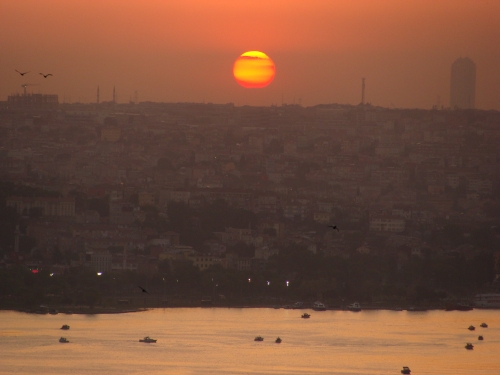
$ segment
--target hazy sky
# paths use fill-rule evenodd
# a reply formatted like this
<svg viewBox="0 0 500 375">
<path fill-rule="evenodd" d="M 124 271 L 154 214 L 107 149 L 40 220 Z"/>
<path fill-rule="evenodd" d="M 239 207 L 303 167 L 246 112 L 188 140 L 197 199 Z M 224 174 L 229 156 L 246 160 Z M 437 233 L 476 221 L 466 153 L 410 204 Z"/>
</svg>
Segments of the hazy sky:
<svg viewBox="0 0 500 375">
<path fill-rule="evenodd" d="M 281 104 L 282 94 L 285 103 L 300 102 L 307 106 L 323 103 L 359 103 L 361 99 L 361 77 L 366 77 L 366 100 L 374 105 L 429 108 L 440 99 L 446 107 L 449 103 L 450 65 L 457 57 L 469 56 L 477 65 L 476 107 L 500 110 L 500 0 L 195 0 L 0 0 L 0 100 L 6 100 L 7 95 L 22 91 L 21 83 L 40 84 L 27 88 L 34 92 L 59 94 L 61 101 L 95 101 L 96 87 L 100 85 L 101 101 L 111 100 L 115 84 L 119 102 L 129 101 L 137 89 L 139 101 L 205 102 L 259 105 Z M 232 65 L 240 53 L 260 49 L 276 63 L 276 77 L 268 87 L 261 89 L 244 89 L 236 83 L 232 75 Z M 13 69 L 32 72 L 22 78 Z M 55 76 L 44 79 L 38 72 L 51 73 Z"/>
</svg>

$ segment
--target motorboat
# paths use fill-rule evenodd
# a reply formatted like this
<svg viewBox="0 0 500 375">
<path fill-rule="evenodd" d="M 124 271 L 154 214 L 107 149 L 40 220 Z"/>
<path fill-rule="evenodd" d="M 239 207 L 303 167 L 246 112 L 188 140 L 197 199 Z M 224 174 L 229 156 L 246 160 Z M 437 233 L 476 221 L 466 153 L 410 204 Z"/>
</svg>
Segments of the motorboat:
<svg viewBox="0 0 500 375">
<path fill-rule="evenodd" d="M 472 350 L 474 347 L 471 343 L 467 343 L 465 346 L 466 349 L 468 350 Z"/>
<path fill-rule="evenodd" d="M 357 312 L 361 311 L 361 307 L 359 303 L 357 302 L 355 302 L 351 304 L 346 308 L 350 311 Z"/>
<path fill-rule="evenodd" d="M 483 336 L 481 334 L 479 337 L 478 335 L 478 340 L 482 341 L 483 340 L 484 340 Z"/>
<path fill-rule="evenodd" d="M 264 338 L 260 336 L 256 336 L 258 337 L 255 337 L 254 341 L 264 341 Z"/>
<path fill-rule="evenodd" d="M 65 330 L 69 330 L 70 328 L 70 326 L 66 324 L 65 324 L 59 329 Z"/>
<path fill-rule="evenodd" d="M 475 330 L 475 327 L 472 325 L 471 324 L 468 328 L 468 330 L 473 331 Z"/>
<path fill-rule="evenodd" d="M 405 366 L 403 366 L 403 369 L 401 371 L 402 374 L 411 374 L 411 371 L 409 367 Z"/>
<path fill-rule="evenodd" d="M 484 323 L 481 323 L 480 327 L 485 328 L 489 327 L 488 326 L 487 324 L 483 322 Z"/>
<path fill-rule="evenodd" d="M 143 338 L 145 339 L 140 339 L 139 342 L 150 343 L 155 343 L 158 341 L 155 339 L 153 339 L 148 336 L 147 336 L 145 337 Z"/>
<path fill-rule="evenodd" d="M 69 343 L 69 339 L 68 341 L 65 337 L 60 337 L 59 342 L 62 343 Z"/>
<path fill-rule="evenodd" d="M 324 311 L 326 310 L 326 306 L 321 302 L 319 301 L 317 301 L 313 303 L 312 309 L 316 311 Z"/>
<path fill-rule="evenodd" d="M 466 303 L 447 303 L 445 309 L 445 311 L 468 311 L 473 310 L 473 308 L 470 304 Z"/>
<path fill-rule="evenodd" d="M 306 313 L 303 313 L 301 316 L 301 318 L 306 319 L 310 318 L 310 314 Z"/>
<path fill-rule="evenodd" d="M 303 308 L 303 302 L 297 302 L 292 305 L 292 309 L 299 309 Z"/>
<path fill-rule="evenodd" d="M 282 341 L 282 340 L 279 336 L 275 341 L 275 343 L 281 343 Z"/>
</svg>

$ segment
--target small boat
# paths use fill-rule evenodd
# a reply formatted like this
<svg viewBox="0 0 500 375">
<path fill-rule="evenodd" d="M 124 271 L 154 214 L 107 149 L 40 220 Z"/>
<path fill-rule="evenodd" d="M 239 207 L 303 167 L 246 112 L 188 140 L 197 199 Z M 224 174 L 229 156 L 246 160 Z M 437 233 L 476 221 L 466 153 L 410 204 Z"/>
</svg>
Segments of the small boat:
<svg viewBox="0 0 500 375">
<path fill-rule="evenodd" d="M 403 369 L 401 371 L 402 374 L 411 374 L 411 371 L 409 367 L 405 366 L 403 366 Z"/>
<path fill-rule="evenodd" d="M 69 330 L 70 328 L 70 326 L 66 324 L 65 324 L 59 329 L 65 330 Z"/>
<path fill-rule="evenodd" d="M 282 340 L 279 336 L 275 341 L 275 343 L 281 343 L 282 341 Z"/>
<path fill-rule="evenodd" d="M 475 330 L 475 327 L 472 325 L 471 324 L 468 328 L 468 330 L 473 331 Z"/>
<path fill-rule="evenodd" d="M 483 322 L 484 323 L 481 323 L 480 327 L 485 328 L 489 327 L 488 326 L 487 324 Z"/>
<path fill-rule="evenodd" d="M 484 339 L 483 336 L 479 335 L 481 336 L 478 336 L 478 340 L 482 341 Z"/>
<path fill-rule="evenodd" d="M 303 306 L 303 302 L 297 302 L 292 305 L 292 309 L 301 309 Z"/>
<path fill-rule="evenodd" d="M 69 343 L 69 339 L 68 341 L 65 337 L 60 337 L 59 342 L 62 343 Z"/>
<path fill-rule="evenodd" d="M 466 349 L 468 350 L 472 350 L 474 347 L 471 343 L 467 343 L 465 346 Z"/>
<path fill-rule="evenodd" d="M 326 306 L 321 302 L 319 301 L 315 301 L 312 307 L 313 310 L 318 311 L 326 311 Z"/>
<path fill-rule="evenodd" d="M 357 302 L 355 302 L 351 304 L 346 308 L 350 311 L 357 312 L 361 311 L 361 307 L 359 303 Z"/>
<path fill-rule="evenodd" d="M 255 337 L 254 341 L 264 341 L 264 338 L 260 336 L 256 336 L 258 337 Z"/>
<path fill-rule="evenodd" d="M 310 318 L 310 314 L 306 313 L 303 313 L 301 316 L 301 318 L 306 319 Z"/>
<path fill-rule="evenodd" d="M 158 341 L 155 339 L 153 339 L 148 336 L 147 336 L 145 337 L 143 338 L 145 339 L 140 339 L 139 342 L 150 343 L 155 343 Z"/>
<path fill-rule="evenodd" d="M 468 311 L 473 310 L 473 308 L 470 304 L 466 303 L 447 303 L 445 309 L 445 311 L 456 311 L 454 310 L 461 311 Z"/>
</svg>

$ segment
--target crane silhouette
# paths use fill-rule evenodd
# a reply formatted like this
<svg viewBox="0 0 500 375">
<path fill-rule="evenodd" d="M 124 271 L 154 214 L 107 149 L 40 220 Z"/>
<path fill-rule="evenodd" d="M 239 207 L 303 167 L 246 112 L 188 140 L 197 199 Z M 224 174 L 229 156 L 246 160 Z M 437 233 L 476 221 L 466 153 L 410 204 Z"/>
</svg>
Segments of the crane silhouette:
<svg viewBox="0 0 500 375">
<path fill-rule="evenodd" d="M 22 76 L 24 76 L 26 74 L 30 72 L 31 71 L 25 72 L 21 72 L 16 69 L 14 70 L 17 72 Z"/>
<path fill-rule="evenodd" d="M 41 75 L 45 78 L 47 78 L 49 76 L 53 76 L 53 75 L 49 73 L 49 74 L 38 73 Z"/>
</svg>

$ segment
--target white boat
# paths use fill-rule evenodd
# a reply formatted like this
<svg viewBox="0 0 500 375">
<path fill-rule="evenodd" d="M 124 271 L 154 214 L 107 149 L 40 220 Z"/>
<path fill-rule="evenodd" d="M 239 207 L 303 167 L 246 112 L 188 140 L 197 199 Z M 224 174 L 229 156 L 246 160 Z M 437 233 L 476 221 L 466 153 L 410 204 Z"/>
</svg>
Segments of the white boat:
<svg viewBox="0 0 500 375">
<path fill-rule="evenodd" d="M 486 293 L 484 294 L 477 294 L 474 298 L 474 305 L 475 307 L 484 308 L 500 308 L 500 294 L 498 293 Z"/>
<path fill-rule="evenodd" d="M 326 310 L 326 306 L 321 302 L 319 301 L 317 301 L 313 303 L 312 309 L 316 311 L 324 311 Z"/>
<path fill-rule="evenodd" d="M 155 343 L 158 341 L 155 339 L 153 339 L 148 336 L 147 336 L 145 337 L 144 338 L 144 339 L 139 340 L 139 342 L 150 343 Z"/>
<path fill-rule="evenodd" d="M 359 303 L 357 302 L 355 302 L 351 304 L 346 308 L 350 311 L 358 312 L 361 311 L 361 307 Z"/>
</svg>

